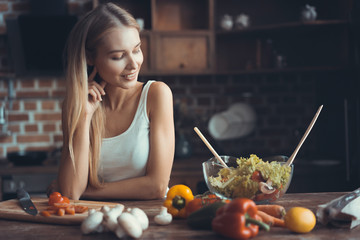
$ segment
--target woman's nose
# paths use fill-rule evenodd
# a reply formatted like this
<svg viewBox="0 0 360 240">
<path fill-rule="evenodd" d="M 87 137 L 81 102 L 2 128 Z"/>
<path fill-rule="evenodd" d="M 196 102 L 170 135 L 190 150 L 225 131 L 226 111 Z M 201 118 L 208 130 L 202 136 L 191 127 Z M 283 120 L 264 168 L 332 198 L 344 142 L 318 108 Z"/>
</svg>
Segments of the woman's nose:
<svg viewBox="0 0 360 240">
<path fill-rule="evenodd" d="M 131 55 L 129 57 L 129 61 L 127 65 L 127 68 L 130 69 L 137 69 L 138 66 L 135 56 Z"/>
</svg>

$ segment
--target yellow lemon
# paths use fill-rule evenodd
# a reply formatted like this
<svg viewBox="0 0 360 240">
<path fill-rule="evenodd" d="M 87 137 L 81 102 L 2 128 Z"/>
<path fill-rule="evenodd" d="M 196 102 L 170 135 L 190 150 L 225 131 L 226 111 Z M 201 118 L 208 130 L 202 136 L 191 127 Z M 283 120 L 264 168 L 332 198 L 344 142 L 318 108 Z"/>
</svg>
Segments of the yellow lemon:
<svg viewBox="0 0 360 240">
<path fill-rule="evenodd" d="M 313 212 L 309 209 L 302 207 L 294 207 L 287 211 L 287 212 L 284 219 L 286 227 L 290 230 L 297 233 L 305 233 L 309 232 L 315 227 L 316 223 L 316 218 Z"/>
</svg>

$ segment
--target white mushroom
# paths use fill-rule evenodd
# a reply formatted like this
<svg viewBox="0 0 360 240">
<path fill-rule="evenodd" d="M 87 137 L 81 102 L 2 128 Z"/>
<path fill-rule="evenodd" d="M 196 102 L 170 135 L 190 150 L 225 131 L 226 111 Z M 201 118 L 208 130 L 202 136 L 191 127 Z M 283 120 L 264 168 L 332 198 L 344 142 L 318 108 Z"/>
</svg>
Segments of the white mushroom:
<svg viewBox="0 0 360 240">
<path fill-rule="evenodd" d="M 102 208 L 100 210 L 101 212 L 105 214 L 110 211 L 110 207 L 106 205 L 102 206 Z"/>
<path fill-rule="evenodd" d="M 160 210 L 160 213 L 154 217 L 155 224 L 156 223 L 160 225 L 167 225 L 171 223 L 172 221 L 172 215 L 167 212 L 167 208 L 163 206 L 162 206 Z"/>
<path fill-rule="evenodd" d="M 84 234 L 88 234 L 95 231 L 98 231 L 99 225 L 100 227 L 103 220 L 103 213 L 98 211 L 93 212 L 93 210 L 91 214 L 89 211 L 89 216 L 82 222 L 81 229 Z"/>
<path fill-rule="evenodd" d="M 124 209 L 124 205 L 120 204 L 117 204 L 117 205 L 108 211 L 107 210 L 104 214 L 104 221 L 103 223 L 107 229 L 111 231 L 115 231 L 118 225 L 118 223 L 117 218 L 120 216 Z"/>
<path fill-rule="evenodd" d="M 139 222 L 137 220 L 135 216 L 130 213 L 126 212 L 123 212 L 118 218 L 118 222 L 119 224 L 126 233 L 128 235 L 131 237 L 135 238 L 139 238 L 142 234 L 143 231 L 141 226 Z"/>
<path fill-rule="evenodd" d="M 271 194 L 277 190 L 273 187 L 272 186 L 272 182 L 269 178 L 268 180 L 265 184 L 265 182 L 260 182 L 259 185 L 259 190 L 263 193 L 267 194 Z"/>
<path fill-rule="evenodd" d="M 145 212 L 139 208 L 131 208 L 133 209 L 128 209 L 128 210 L 137 220 L 140 224 L 142 228 L 142 230 L 146 230 L 148 228 L 149 224 L 149 220 Z"/>
<path fill-rule="evenodd" d="M 118 238 L 122 238 L 126 236 L 126 233 L 123 228 L 119 225 L 118 224 L 114 232 L 115 234 Z"/>
<path fill-rule="evenodd" d="M 89 209 L 88 212 L 88 216 L 89 216 L 94 213 L 96 212 L 96 210 L 92 208 L 93 209 Z"/>
</svg>

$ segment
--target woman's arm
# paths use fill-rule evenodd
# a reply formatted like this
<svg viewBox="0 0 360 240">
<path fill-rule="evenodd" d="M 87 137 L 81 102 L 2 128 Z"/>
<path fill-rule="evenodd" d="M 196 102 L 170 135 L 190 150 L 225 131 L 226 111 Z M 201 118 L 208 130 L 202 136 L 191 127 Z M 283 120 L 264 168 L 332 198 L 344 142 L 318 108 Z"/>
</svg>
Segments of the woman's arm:
<svg viewBox="0 0 360 240">
<path fill-rule="evenodd" d="M 110 183 L 105 183 L 104 187 L 100 189 L 88 189 L 82 197 L 96 199 L 157 199 L 165 196 L 169 181 L 173 162 L 174 153 L 175 137 L 173 115 L 173 102 L 171 90 L 167 85 L 161 82 L 154 82 L 149 89 L 148 98 L 148 108 L 150 124 L 150 149 L 149 158 L 146 170 L 146 175 L 141 177 L 133 178 Z"/>
<path fill-rule="evenodd" d="M 65 119 L 67 114 L 66 113 L 67 109 L 63 106 L 63 129 L 64 137 L 61 161 L 60 163 L 58 175 L 58 185 L 62 194 L 72 199 L 78 200 L 86 189 L 88 184 L 89 170 L 89 159 L 90 137 L 90 126 L 92 117 L 102 100 L 101 96 L 105 94 L 104 89 L 106 82 L 103 81 L 99 84 L 93 80 L 97 72 L 95 67 L 93 71 L 89 76 L 88 89 L 89 100 L 87 102 L 81 115 L 81 119 L 78 121 L 75 132 L 73 136 L 68 136 L 68 132 L 65 125 L 69 119 Z M 74 160 L 71 159 L 69 149 L 69 137 L 73 138 L 73 146 Z"/>
<path fill-rule="evenodd" d="M 63 195 L 67 196 L 72 199 L 78 200 L 87 187 L 88 180 L 89 164 L 89 149 L 90 141 L 89 136 L 90 122 L 89 117 L 84 116 L 82 121 L 79 123 L 74 135 L 73 141 L 74 161 L 75 166 L 74 166 L 69 153 L 68 145 L 64 144 L 62 151 L 62 156 L 59 168 L 58 177 L 58 183 L 60 190 Z"/>
</svg>

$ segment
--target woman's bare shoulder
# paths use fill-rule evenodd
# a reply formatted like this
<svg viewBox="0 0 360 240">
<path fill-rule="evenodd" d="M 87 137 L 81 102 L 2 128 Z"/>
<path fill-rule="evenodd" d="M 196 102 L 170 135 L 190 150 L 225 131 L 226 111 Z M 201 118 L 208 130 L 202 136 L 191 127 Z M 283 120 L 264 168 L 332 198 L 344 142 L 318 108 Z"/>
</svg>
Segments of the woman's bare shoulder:
<svg viewBox="0 0 360 240">
<path fill-rule="evenodd" d="M 160 81 L 156 81 L 151 84 L 149 91 L 149 99 L 154 100 L 165 100 L 169 98 L 172 98 L 172 92 L 169 86 L 165 83 Z"/>
</svg>

